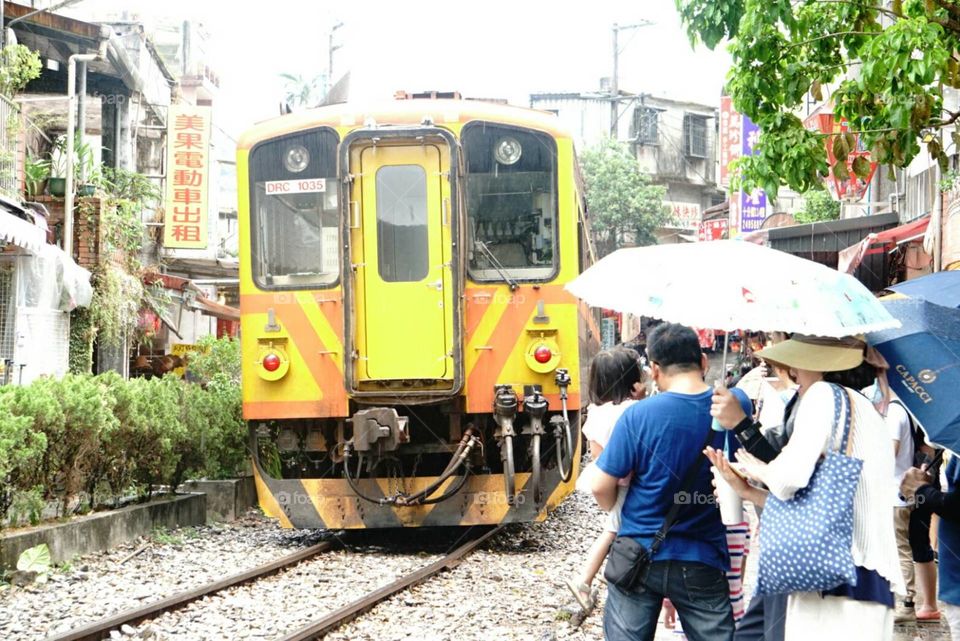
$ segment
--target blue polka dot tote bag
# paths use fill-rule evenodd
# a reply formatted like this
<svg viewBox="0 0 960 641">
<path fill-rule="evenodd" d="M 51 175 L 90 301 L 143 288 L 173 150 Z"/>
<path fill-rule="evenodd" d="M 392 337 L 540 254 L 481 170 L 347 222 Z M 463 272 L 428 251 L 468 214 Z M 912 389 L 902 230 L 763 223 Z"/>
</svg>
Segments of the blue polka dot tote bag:
<svg viewBox="0 0 960 641">
<path fill-rule="evenodd" d="M 854 495 L 861 476 L 863 461 L 849 456 L 852 410 L 850 398 L 842 387 L 833 384 L 835 406 L 832 444 L 824 458 L 819 462 L 806 487 L 798 490 L 790 500 L 783 501 L 769 493 L 760 520 L 760 547 L 756 595 L 765 595 L 828 590 L 843 584 L 856 585 L 856 570 L 852 556 L 853 514 Z"/>
</svg>

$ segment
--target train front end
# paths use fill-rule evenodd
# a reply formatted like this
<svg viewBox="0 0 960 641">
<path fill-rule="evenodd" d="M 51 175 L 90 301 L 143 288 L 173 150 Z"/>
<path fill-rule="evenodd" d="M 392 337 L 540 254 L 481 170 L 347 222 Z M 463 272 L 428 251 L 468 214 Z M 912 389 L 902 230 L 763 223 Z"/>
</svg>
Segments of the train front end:
<svg viewBox="0 0 960 641">
<path fill-rule="evenodd" d="M 572 141 L 556 129 L 555 117 L 530 110 L 456 100 L 399 100 L 377 109 L 356 110 L 346 104 L 278 118 L 249 131 L 239 146 L 243 403 L 261 508 L 288 527 L 367 528 L 489 524 L 542 519 L 572 491 L 579 458 L 580 371 L 598 342 L 594 319 L 562 288 L 588 261 L 588 242 Z"/>
</svg>

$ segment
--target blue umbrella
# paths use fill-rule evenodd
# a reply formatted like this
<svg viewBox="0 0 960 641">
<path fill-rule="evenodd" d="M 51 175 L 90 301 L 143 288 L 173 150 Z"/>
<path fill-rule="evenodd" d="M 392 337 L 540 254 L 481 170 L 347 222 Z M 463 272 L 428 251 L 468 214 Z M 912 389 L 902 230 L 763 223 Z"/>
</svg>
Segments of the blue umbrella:
<svg viewBox="0 0 960 641">
<path fill-rule="evenodd" d="M 921 298 L 938 305 L 955 308 L 960 307 L 960 271 L 942 271 L 906 281 L 890 287 L 889 289 L 903 295 L 913 298 Z"/>
<path fill-rule="evenodd" d="M 903 324 L 901 328 L 874 332 L 867 336 L 868 340 L 887 360 L 890 366 L 888 375 L 891 387 L 925 430 L 931 441 L 954 451 L 960 452 L 960 310 L 948 308 L 919 299 L 885 300 L 888 311 Z"/>
</svg>

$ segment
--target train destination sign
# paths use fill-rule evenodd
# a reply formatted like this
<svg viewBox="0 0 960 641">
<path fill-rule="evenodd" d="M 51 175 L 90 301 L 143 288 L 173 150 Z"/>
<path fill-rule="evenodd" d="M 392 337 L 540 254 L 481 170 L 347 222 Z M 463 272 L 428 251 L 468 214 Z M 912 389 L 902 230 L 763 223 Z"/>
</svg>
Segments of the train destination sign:
<svg viewBox="0 0 960 641">
<path fill-rule="evenodd" d="M 314 178 L 312 179 L 305 179 L 274 181 L 269 181 L 265 182 L 265 191 L 267 195 L 289 194 L 310 193 L 322 193 L 326 191 L 325 178 Z"/>
</svg>

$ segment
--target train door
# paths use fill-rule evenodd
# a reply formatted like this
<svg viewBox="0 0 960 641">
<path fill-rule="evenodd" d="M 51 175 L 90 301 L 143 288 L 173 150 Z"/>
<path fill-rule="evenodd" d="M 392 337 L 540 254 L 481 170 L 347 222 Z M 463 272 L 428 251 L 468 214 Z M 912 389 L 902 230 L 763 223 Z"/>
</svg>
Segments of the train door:
<svg viewBox="0 0 960 641">
<path fill-rule="evenodd" d="M 431 386 L 454 377 L 454 307 L 451 263 L 452 249 L 448 150 L 439 144 L 424 143 L 413 146 L 369 144 L 353 149 L 351 154 L 351 172 L 354 176 L 351 209 L 351 243 L 356 261 L 354 298 L 356 347 L 354 373 L 355 383 L 378 381 L 404 381 L 408 387 Z"/>
</svg>

